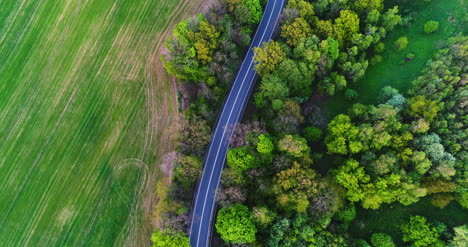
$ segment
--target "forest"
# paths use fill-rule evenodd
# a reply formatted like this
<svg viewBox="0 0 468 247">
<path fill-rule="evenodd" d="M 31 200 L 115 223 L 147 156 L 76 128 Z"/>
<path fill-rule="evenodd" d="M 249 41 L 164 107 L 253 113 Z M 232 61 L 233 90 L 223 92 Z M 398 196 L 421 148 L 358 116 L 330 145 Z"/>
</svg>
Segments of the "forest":
<svg viewBox="0 0 468 247">
<path fill-rule="evenodd" d="M 411 7 L 428 8 L 440 0 L 397 1 L 393 0 L 289 0 L 283 12 L 276 38 L 255 49 L 255 68 L 259 77 L 242 123 L 238 125 L 231 141 L 217 197 L 218 210 L 214 225 L 214 246 L 257 246 L 280 247 L 323 246 L 378 247 L 409 246 L 466 247 L 468 242 L 468 98 L 468 38 L 465 34 L 466 20 L 466 1 L 460 1 L 461 15 L 451 15 L 451 21 L 425 20 L 421 26 L 417 12 Z M 163 225 L 151 236 L 154 246 L 190 246 L 186 230 L 190 224 L 190 211 L 197 182 L 202 173 L 203 159 L 217 115 L 262 15 L 266 0 L 220 0 L 214 2 L 209 10 L 179 23 L 166 43 L 166 53 L 161 58 L 168 73 L 177 78 L 181 118 L 172 184 L 170 188 L 161 188 L 168 196 L 158 206 Z M 407 29 L 417 24 L 421 39 L 429 39 L 450 25 L 454 27 L 449 36 L 423 63 L 412 79 L 404 82 L 404 88 L 384 84 L 374 95 L 360 95 L 357 89 L 368 71 L 386 60 L 385 51 L 402 54 L 405 59 L 391 62 L 403 67 L 423 55 L 406 48 L 416 40 L 408 38 Z M 335 98 L 340 98 L 342 112 L 326 110 L 320 106 L 320 101 L 332 105 Z M 379 216 L 398 219 L 379 223 Z M 373 98 L 372 103 L 360 102 L 363 97 Z M 391 40 L 387 38 L 394 33 L 399 35 Z"/>
</svg>

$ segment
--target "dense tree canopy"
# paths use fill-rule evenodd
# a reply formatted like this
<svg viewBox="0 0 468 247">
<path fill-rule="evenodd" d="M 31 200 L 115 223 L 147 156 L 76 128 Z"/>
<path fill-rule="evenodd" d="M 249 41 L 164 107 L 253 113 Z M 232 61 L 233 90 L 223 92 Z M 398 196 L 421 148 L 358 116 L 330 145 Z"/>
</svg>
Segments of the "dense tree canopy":
<svg viewBox="0 0 468 247">
<path fill-rule="evenodd" d="M 246 243 L 253 243 L 255 240 L 256 228 L 252 220 L 252 214 L 246 206 L 238 204 L 226 208 L 222 208 L 218 213 L 215 226 L 217 231 L 221 236 L 222 239 L 229 243 L 239 244 Z"/>
</svg>

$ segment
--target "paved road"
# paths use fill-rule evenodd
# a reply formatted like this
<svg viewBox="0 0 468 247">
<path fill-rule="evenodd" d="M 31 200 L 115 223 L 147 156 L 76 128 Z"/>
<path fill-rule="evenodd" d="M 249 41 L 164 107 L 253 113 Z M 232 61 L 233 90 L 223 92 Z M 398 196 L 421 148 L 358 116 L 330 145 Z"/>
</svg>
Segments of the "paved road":
<svg viewBox="0 0 468 247">
<path fill-rule="evenodd" d="M 219 186 L 220 179 L 233 129 L 240 120 L 253 87 L 257 74 L 254 70 L 253 51 L 253 47 L 259 47 L 262 43 L 270 40 L 277 25 L 282 10 L 285 4 L 286 0 L 269 0 L 266 7 L 263 17 L 247 54 L 238 73 L 231 90 L 225 103 L 216 127 L 205 161 L 203 174 L 198 187 L 195 200 L 192 217 L 192 222 L 190 230 L 190 242 L 192 247 L 208 247 L 210 244 L 211 233 L 215 208 L 216 191 Z"/>
</svg>

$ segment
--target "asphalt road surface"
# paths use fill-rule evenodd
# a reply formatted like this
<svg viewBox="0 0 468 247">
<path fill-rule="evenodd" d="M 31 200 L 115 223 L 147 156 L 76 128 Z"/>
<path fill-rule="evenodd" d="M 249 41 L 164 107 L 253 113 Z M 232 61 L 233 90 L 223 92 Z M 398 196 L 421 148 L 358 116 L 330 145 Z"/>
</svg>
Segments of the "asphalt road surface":
<svg viewBox="0 0 468 247">
<path fill-rule="evenodd" d="M 214 132 L 205 161 L 203 173 L 198 186 L 192 216 L 192 221 L 190 229 L 190 242 L 192 247 L 206 247 L 210 246 L 211 233 L 215 209 L 216 192 L 218 188 L 230 141 L 234 129 L 236 125 L 240 120 L 253 87 L 257 74 L 254 68 L 254 55 L 253 48 L 261 46 L 262 43 L 270 40 L 279 21 L 280 15 L 285 4 L 286 0 L 269 0 L 265 9 L 263 17 L 246 56 L 238 73 L 231 90 L 225 103 Z"/>
</svg>

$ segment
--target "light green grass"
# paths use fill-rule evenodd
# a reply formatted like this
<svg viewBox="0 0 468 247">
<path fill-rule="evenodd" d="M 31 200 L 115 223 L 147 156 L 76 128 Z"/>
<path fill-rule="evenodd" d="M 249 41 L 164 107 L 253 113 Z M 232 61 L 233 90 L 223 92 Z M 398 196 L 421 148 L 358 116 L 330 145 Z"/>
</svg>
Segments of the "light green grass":
<svg viewBox="0 0 468 247">
<path fill-rule="evenodd" d="M 158 53 L 165 31 L 182 18 L 182 14 L 193 11 L 194 2 L 175 0 L 95 0 L 91 1 L 21 0 L 3 0 L 0 4 L 0 240 L 0 246 L 124 246 L 145 245 L 149 239 L 145 220 L 141 213 L 151 211 L 143 202 L 149 188 L 153 187 L 156 166 L 167 143 L 158 144 L 174 112 L 171 87 L 166 78 L 157 74 Z"/>
<path fill-rule="evenodd" d="M 467 18 L 468 8 L 468 1 L 464 0 L 433 0 L 429 3 L 422 0 L 407 0 L 399 3 L 400 14 L 405 15 L 414 15 L 414 21 L 407 26 L 398 27 L 389 33 L 384 43 L 386 48 L 382 54 L 383 62 L 375 65 L 370 65 L 363 79 L 349 86 L 357 91 L 360 95 L 358 102 L 366 104 L 375 104 L 377 96 L 382 88 L 388 85 L 397 88 L 404 94 L 410 88 L 412 80 L 416 79 L 429 60 L 433 57 L 434 53 L 442 47 L 451 36 L 461 33 L 466 33 L 468 26 Z M 336 96 L 330 97 L 327 101 L 323 102 L 323 109 L 332 116 L 346 112 L 350 103 L 344 99 L 342 93 L 338 93 Z M 438 32 L 431 34 L 424 33 L 424 24 L 430 20 L 440 21 L 440 26 Z M 400 52 L 394 48 L 394 43 L 398 38 L 403 36 L 407 36 L 409 41 L 408 47 Z M 412 53 L 417 56 L 414 60 L 402 63 L 408 53 Z M 387 8 L 396 5 L 395 1 L 387 1 Z"/>
</svg>

